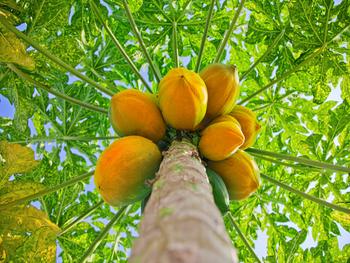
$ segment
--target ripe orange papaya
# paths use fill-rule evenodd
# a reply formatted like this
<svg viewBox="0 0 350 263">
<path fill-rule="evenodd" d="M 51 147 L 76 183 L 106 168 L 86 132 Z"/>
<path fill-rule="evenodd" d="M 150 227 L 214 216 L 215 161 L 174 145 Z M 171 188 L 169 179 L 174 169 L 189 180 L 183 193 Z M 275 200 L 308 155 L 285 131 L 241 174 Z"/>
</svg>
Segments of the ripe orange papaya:
<svg viewBox="0 0 350 263">
<path fill-rule="evenodd" d="M 224 115 L 229 113 L 233 108 L 240 91 L 239 82 L 238 71 L 235 66 L 230 65 L 216 64 L 211 64 L 202 70 L 200 73 L 201 78 L 203 79 L 206 85 L 208 93 L 208 103 L 207 107 L 206 118 L 210 120 L 220 115 Z"/>
<path fill-rule="evenodd" d="M 242 200 L 248 197 L 257 190 L 260 185 L 260 175 L 258 167 L 256 163 L 252 157 L 248 154 L 242 150 L 238 150 L 235 154 L 224 160 L 220 161 L 208 161 L 208 167 L 216 172 L 220 176 L 221 176 L 227 188 L 231 200 Z"/>
<path fill-rule="evenodd" d="M 238 121 L 233 117 L 231 115 L 225 114 L 227 115 L 221 115 L 215 118 L 211 121 L 206 117 L 204 118 L 200 124 L 196 126 L 195 130 L 201 130 L 210 125 L 217 122 L 228 121 L 235 122 L 240 128 L 240 125 Z"/>
<path fill-rule="evenodd" d="M 236 119 L 230 115 L 226 114 L 227 115 L 222 115 L 217 117 L 211 122 L 209 123 L 212 124 L 220 122 L 224 122 L 227 121 L 232 122 L 239 126 L 239 128 L 241 128 L 240 124 L 237 119 Z"/>
<path fill-rule="evenodd" d="M 243 150 L 246 149 L 250 147 L 254 144 L 261 127 L 257 120 L 256 115 L 253 111 L 243 106 L 237 105 L 233 108 L 233 109 L 230 114 L 233 117 L 237 119 L 241 126 L 242 131 L 245 137 L 245 141 L 244 144 L 239 148 Z"/>
<path fill-rule="evenodd" d="M 161 113 L 157 105 L 156 100 L 151 94 L 142 93 L 141 91 L 131 89 L 122 91 L 114 95 L 111 100 L 110 111 L 110 120 L 115 131 L 121 136 L 130 135 L 138 135 L 150 139 L 155 142 L 157 142 L 163 138 L 166 130 L 166 126 Z"/>
<path fill-rule="evenodd" d="M 239 124 L 233 117 L 226 115 L 223 116 L 220 116 L 213 120 L 213 122 L 202 131 L 198 147 L 202 155 L 210 160 L 214 161 L 218 161 L 226 159 L 237 151 L 239 147 L 243 144 L 245 139 Z"/>
<path fill-rule="evenodd" d="M 117 140 L 104 150 L 97 162 L 94 177 L 94 181 L 97 189 L 105 201 L 107 203 L 113 206 L 117 206 L 129 204 L 142 199 L 152 190 L 146 183 L 146 180 L 153 178 L 159 167 L 162 157 L 157 145 L 150 140 L 140 136 L 128 136 Z"/>
<path fill-rule="evenodd" d="M 204 82 L 199 75 L 192 71 L 182 68 L 174 68 L 168 72 L 166 76 L 160 81 L 159 88 L 159 104 L 165 121 L 171 126 L 179 130 L 194 130 L 197 125 L 201 122 L 205 115 L 208 97 L 207 90 Z"/>
</svg>

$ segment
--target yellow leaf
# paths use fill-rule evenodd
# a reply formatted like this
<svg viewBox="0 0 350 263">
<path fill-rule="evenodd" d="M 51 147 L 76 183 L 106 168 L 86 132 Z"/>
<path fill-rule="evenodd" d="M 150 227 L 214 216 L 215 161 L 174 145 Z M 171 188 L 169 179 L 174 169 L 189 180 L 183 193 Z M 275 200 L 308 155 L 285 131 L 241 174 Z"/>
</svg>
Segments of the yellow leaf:
<svg viewBox="0 0 350 263">
<path fill-rule="evenodd" d="M 45 188 L 42 184 L 34 182 L 22 182 L 10 181 L 12 182 L 7 182 L 0 190 L 0 205 L 5 204 L 10 202 L 36 193 L 44 189 Z"/>
<path fill-rule="evenodd" d="M 5 255 L 7 262 L 55 262 L 56 254 L 56 244 L 55 239 L 60 230 L 58 226 L 51 222 L 44 212 L 32 206 L 24 207 L 25 208 L 14 207 L 1 211 L 0 222 L 0 257 Z"/>
<path fill-rule="evenodd" d="M 0 189 L 5 184 L 9 176 L 15 173 L 23 173 L 27 172 L 31 170 L 37 166 L 39 162 L 34 159 L 34 154 L 33 150 L 27 147 L 22 146 L 18 144 L 12 144 L 5 141 L 0 141 Z"/>
<path fill-rule="evenodd" d="M 6 32 L 4 33 L 0 33 L 0 62 L 9 63 L 14 63 L 24 67 L 30 70 L 34 70 L 35 68 L 35 63 L 32 57 L 27 54 L 25 49 L 25 45 L 21 42 L 21 40 L 17 38 L 15 34 L 11 32 Z"/>
</svg>

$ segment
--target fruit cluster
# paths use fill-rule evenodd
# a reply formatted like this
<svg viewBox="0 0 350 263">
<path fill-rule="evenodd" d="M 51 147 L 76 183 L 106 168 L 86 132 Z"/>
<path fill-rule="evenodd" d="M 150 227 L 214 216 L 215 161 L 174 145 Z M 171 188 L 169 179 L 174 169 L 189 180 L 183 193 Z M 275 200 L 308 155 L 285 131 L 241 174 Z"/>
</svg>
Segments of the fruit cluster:
<svg viewBox="0 0 350 263">
<path fill-rule="evenodd" d="M 253 112 L 247 108 L 235 104 L 239 93 L 239 82 L 236 67 L 219 64 L 213 64 L 204 69 L 200 74 L 190 71 L 184 68 L 176 68 L 169 71 L 159 84 L 159 95 L 148 94 L 135 90 L 126 90 L 118 93 L 112 97 L 110 109 L 110 119 L 113 127 L 120 136 L 126 136 L 111 144 L 102 154 L 97 163 L 95 173 L 95 183 L 99 191 L 106 202 L 115 206 L 127 204 L 143 198 L 151 191 L 146 182 L 153 177 L 161 162 L 161 154 L 156 144 L 167 136 L 168 127 L 190 133 L 198 133 L 200 137 L 198 147 L 201 154 L 207 160 L 208 167 L 217 173 L 223 180 L 227 188 L 231 200 L 240 200 L 246 198 L 258 188 L 260 183 L 259 171 L 254 160 L 243 150 L 253 145 L 260 127 Z"/>
</svg>

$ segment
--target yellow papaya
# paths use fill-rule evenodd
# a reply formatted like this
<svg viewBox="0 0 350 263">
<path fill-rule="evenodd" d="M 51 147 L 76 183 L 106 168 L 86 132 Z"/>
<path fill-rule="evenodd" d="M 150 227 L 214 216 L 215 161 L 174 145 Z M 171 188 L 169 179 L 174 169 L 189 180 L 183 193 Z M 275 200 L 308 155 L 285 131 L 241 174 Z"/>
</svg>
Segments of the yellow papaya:
<svg viewBox="0 0 350 263">
<path fill-rule="evenodd" d="M 142 93 L 141 91 L 131 89 L 122 91 L 114 95 L 111 100 L 110 111 L 110 120 L 115 131 L 121 136 L 134 135 L 142 136 L 156 142 L 160 140 L 165 136 L 166 126 L 161 113 L 156 103 L 156 99 L 149 94 Z"/>
<path fill-rule="evenodd" d="M 239 126 L 239 128 L 241 128 L 240 124 L 237 119 L 236 119 L 230 115 L 226 114 L 227 115 L 222 115 L 215 118 L 210 124 L 219 123 L 217 122 L 222 122 L 226 121 L 233 122 Z"/>
<path fill-rule="evenodd" d="M 207 90 L 204 82 L 199 75 L 192 71 L 182 68 L 174 68 L 168 72 L 166 76 L 160 81 L 159 88 L 159 104 L 165 121 L 171 126 L 179 130 L 194 130 L 197 125 L 201 122 L 205 115 L 208 97 Z"/>
<path fill-rule="evenodd" d="M 200 73 L 201 78 L 203 79 L 206 85 L 208 93 L 208 103 L 207 107 L 206 118 L 210 120 L 220 115 L 228 114 L 232 110 L 239 95 L 240 88 L 239 83 L 238 71 L 235 66 L 230 65 L 216 64 L 211 64 L 202 70 Z"/>
<path fill-rule="evenodd" d="M 128 136 L 117 140 L 104 150 L 97 162 L 94 177 L 94 181 L 98 191 L 106 202 L 113 206 L 117 206 L 129 204 L 142 199 L 151 191 L 150 187 L 146 184 L 146 180 L 153 178 L 159 167 L 162 157 L 157 145 L 150 140 L 140 136 Z"/>
<path fill-rule="evenodd" d="M 248 154 L 242 150 L 238 150 L 235 154 L 224 160 L 220 161 L 208 161 L 208 167 L 216 172 L 220 176 L 221 176 L 227 188 L 231 200 L 240 200 L 244 199 L 248 197 L 257 190 L 260 185 L 260 175 L 258 167 L 256 163 L 252 157 Z"/>
<path fill-rule="evenodd" d="M 236 105 L 233 109 L 230 114 L 233 117 L 237 119 L 241 126 L 242 131 L 245 137 L 245 141 L 244 144 L 239 148 L 243 150 L 246 149 L 250 147 L 254 144 L 261 127 L 257 120 L 256 115 L 253 111 L 244 106 Z"/>
<path fill-rule="evenodd" d="M 201 154 L 208 159 L 214 161 L 218 161 L 223 160 L 235 153 L 244 142 L 245 139 L 238 122 L 230 116 L 225 115 L 217 118 L 208 126 L 202 131 L 198 147 Z"/>
<path fill-rule="evenodd" d="M 209 119 L 205 117 L 201 122 L 200 124 L 196 126 L 195 130 L 201 130 L 210 125 L 217 122 L 228 121 L 232 121 L 236 123 L 240 126 L 239 122 L 233 117 L 227 114 L 225 115 L 221 115 L 215 118 L 215 119 L 210 122 Z"/>
</svg>

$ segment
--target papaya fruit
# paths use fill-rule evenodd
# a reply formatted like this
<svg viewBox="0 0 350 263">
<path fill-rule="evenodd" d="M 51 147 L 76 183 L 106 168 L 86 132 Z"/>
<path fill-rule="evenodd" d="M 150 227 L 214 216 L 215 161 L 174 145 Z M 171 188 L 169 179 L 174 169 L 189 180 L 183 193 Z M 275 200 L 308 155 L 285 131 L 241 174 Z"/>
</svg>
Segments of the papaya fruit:
<svg viewBox="0 0 350 263">
<path fill-rule="evenodd" d="M 258 167 L 256 163 L 252 157 L 248 154 L 242 150 L 238 150 L 235 154 L 224 160 L 220 161 L 208 161 L 208 167 L 217 173 L 223 180 L 226 186 L 231 200 L 242 200 L 248 197 L 257 190 L 260 185 L 260 175 Z"/>
<path fill-rule="evenodd" d="M 241 126 L 242 131 L 245 137 L 245 141 L 241 147 L 239 148 L 243 150 L 246 149 L 250 147 L 255 143 L 256 139 L 261 127 L 257 120 L 256 115 L 253 111 L 246 107 L 238 105 L 236 105 L 231 112 L 230 115 L 236 119 L 237 119 Z"/>
<path fill-rule="evenodd" d="M 238 71 L 236 67 L 231 65 L 215 64 L 211 64 L 202 70 L 200 73 L 201 78 L 203 79 L 206 85 L 208 93 L 208 102 L 206 115 L 205 119 L 211 120 L 216 117 L 220 115 L 228 114 L 232 110 L 239 95 L 240 89 L 239 82 Z"/>
<path fill-rule="evenodd" d="M 211 122 L 209 123 L 212 124 L 222 122 L 223 122 L 227 121 L 232 122 L 239 126 L 241 128 L 240 124 L 237 119 L 236 119 L 230 115 L 226 114 L 228 115 L 222 115 L 217 117 Z"/>
<path fill-rule="evenodd" d="M 235 119 L 230 116 L 221 116 L 213 120 L 211 124 L 201 131 L 201 135 L 198 147 L 201 154 L 208 159 L 214 161 L 218 161 L 223 160 L 227 158 L 238 150 L 241 145 L 243 144 L 245 139 L 239 124 Z"/>
<path fill-rule="evenodd" d="M 240 126 L 239 122 L 233 117 L 229 115 L 225 114 L 227 115 L 222 115 L 217 117 L 213 120 L 211 121 L 207 118 L 205 117 L 200 124 L 196 126 L 195 130 L 202 130 L 210 124 L 217 123 L 215 122 L 228 121 L 232 121 L 236 123 Z"/>
<path fill-rule="evenodd" d="M 146 197 L 150 193 L 151 189 L 146 183 L 146 179 L 152 179 L 159 168 L 162 156 L 155 143 L 148 139 L 140 136 L 127 136 L 117 140 L 104 150 L 97 162 L 94 177 L 94 181 L 98 191 L 101 195 L 105 202 L 113 206 L 127 205 Z"/>
<path fill-rule="evenodd" d="M 156 100 L 151 94 L 141 93 L 143 92 L 133 89 L 122 91 L 114 95 L 111 100 L 110 111 L 110 120 L 114 129 L 120 136 L 137 135 L 142 136 L 151 140 L 157 142 L 164 137 L 166 129 L 166 125 L 164 121 L 160 110 L 157 105 Z"/>
<path fill-rule="evenodd" d="M 183 68 L 174 68 L 168 72 L 164 78 L 160 81 L 159 88 L 159 104 L 164 118 L 167 123 L 174 128 L 180 130 L 194 130 L 197 125 L 201 122 L 205 115 L 208 97 L 207 90 L 204 82 L 197 73 Z"/>
</svg>

